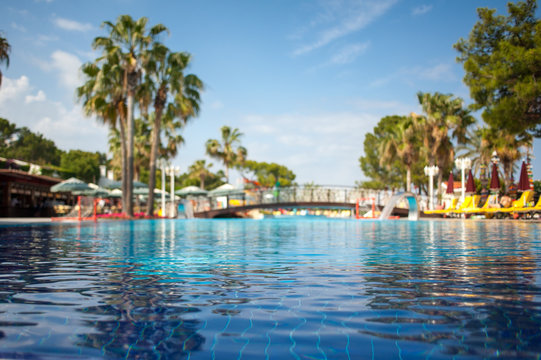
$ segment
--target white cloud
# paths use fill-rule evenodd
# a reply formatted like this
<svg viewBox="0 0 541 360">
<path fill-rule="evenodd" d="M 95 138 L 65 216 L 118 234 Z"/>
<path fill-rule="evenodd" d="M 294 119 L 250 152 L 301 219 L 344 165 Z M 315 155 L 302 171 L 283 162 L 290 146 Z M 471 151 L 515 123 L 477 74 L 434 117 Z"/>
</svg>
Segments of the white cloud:
<svg viewBox="0 0 541 360">
<path fill-rule="evenodd" d="M 222 109 L 224 108 L 224 104 L 220 101 L 219 100 L 212 102 L 210 105 L 210 106 L 212 109 L 216 109 L 217 110 Z"/>
<path fill-rule="evenodd" d="M 44 61 L 40 59 L 34 59 L 34 61 L 42 70 L 50 72 L 50 71 L 54 71 L 58 73 L 59 82 L 70 91 L 74 91 L 76 87 L 80 86 L 81 82 L 80 69 L 82 62 L 77 56 L 60 50 L 56 50 L 51 55 L 49 61 Z"/>
<path fill-rule="evenodd" d="M 425 4 L 414 8 L 412 11 L 412 15 L 418 16 L 416 15 L 422 15 L 427 13 L 432 9 L 432 5 L 427 5 Z"/>
<path fill-rule="evenodd" d="M 35 96 L 33 95 L 26 95 L 25 98 L 25 103 L 28 104 L 34 102 L 39 102 L 44 101 L 46 100 L 46 96 L 44 92 L 41 90 L 39 90 L 37 94 Z"/>
<path fill-rule="evenodd" d="M 25 27 L 14 22 L 12 22 L 11 25 L 12 28 L 21 32 L 27 32 L 27 29 Z"/>
<path fill-rule="evenodd" d="M 59 39 L 58 37 L 54 36 L 50 36 L 42 34 L 39 34 L 35 37 L 31 39 L 37 44 L 41 46 L 42 46 L 50 42 L 58 41 Z"/>
<path fill-rule="evenodd" d="M 397 72 L 389 74 L 383 77 L 376 79 L 368 85 L 372 87 L 381 87 L 393 81 L 400 81 L 413 84 L 417 83 L 419 79 L 434 81 L 443 81 L 447 82 L 456 80 L 456 75 L 453 71 L 452 65 L 448 63 L 443 63 L 427 67 L 420 66 L 400 69 Z"/>
<path fill-rule="evenodd" d="M 0 104 L 1 108 L 5 107 L 6 103 L 21 96 L 31 90 L 29 84 L 29 80 L 26 76 L 22 76 L 18 79 L 13 80 L 4 76 L 2 80 L 2 85 L 0 88 Z"/>
<path fill-rule="evenodd" d="M 58 50 L 51 55 L 52 61 L 52 67 L 59 72 L 61 81 L 61 83 L 67 87 L 75 89 L 81 83 L 79 74 L 79 70 L 82 64 L 82 63 L 77 56 Z"/>
<path fill-rule="evenodd" d="M 383 1 L 350 1 L 333 3 L 336 4 L 325 13 L 325 23 L 332 23 L 328 26 L 319 30 L 316 39 L 307 44 L 298 47 L 293 53 L 294 56 L 305 54 L 324 46 L 337 39 L 344 37 L 365 27 L 389 10 L 396 2 L 396 0 L 387 0 Z M 313 27 L 321 28 L 322 21 L 315 21 Z"/>
<path fill-rule="evenodd" d="M 364 53 L 369 46 L 369 42 L 364 42 L 366 43 L 361 43 L 351 44 L 345 47 L 339 52 L 332 57 L 330 61 L 333 64 L 345 64 L 353 62 L 360 54 Z"/>
<path fill-rule="evenodd" d="M 48 101 L 46 94 L 41 90 L 34 95 L 35 91 L 26 76 L 22 76 L 18 79 L 4 78 L 3 84 L 0 90 L 0 116 L 6 119 L 20 127 L 24 126 L 41 133 L 46 137 L 54 141 L 60 149 L 79 149 L 89 151 L 95 151 L 106 152 L 108 148 L 107 143 L 107 129 L 95 120 L 84 116 L 79 105 L 68 107 L 59 102 Z"/>
<path fill-rule="evenodd" d="M 414 73 L 417 73 L 424 78 L 431 80 L 437 81 L 442 80 L 455 80 L 456 78 L 453 72 L 450 64 L 439 64 L 434 66 L 426 68 L 418 68 L 414 69 Z"/>
<path fill-rule="evenodd" d="M 358 159 L 361 154 L 365 133 L 372 130 L 379 120 L 379 116 L 366 112 L 342 112 L 338 113 L 313 114 L 252 115 L 244 117 L 242 127 L 244 131 L 246 140 L 258 139 L 252 143 L 245 144 L 249 150 L 249 157 L 258 161 L 278 162 L 292 169 L 297 175 L 297 182 L 304 183 L 317 179 L 322 184 L 353 185 L 354 181 L 361 179 L 362 175 L 358 163 Z"/>
<path fill-rule="evenodd" d="M 77 31 L 84 32 L 92 30 L 94 28 L 91 24 L 87 23 L 83 23 L 63 18 L 55 18 L 54 20 L 53 18 L 53 23 L 58 27 L 65 30 L 73 31 Z"/>
</svg>

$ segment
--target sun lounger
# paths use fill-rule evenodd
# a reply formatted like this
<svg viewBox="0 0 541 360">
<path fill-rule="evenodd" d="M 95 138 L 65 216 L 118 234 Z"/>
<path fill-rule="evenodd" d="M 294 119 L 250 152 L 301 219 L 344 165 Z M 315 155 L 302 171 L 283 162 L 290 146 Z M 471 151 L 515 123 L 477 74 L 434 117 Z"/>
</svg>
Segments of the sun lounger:
<svg viewBox="0 0 541 360">
<path fill-rule="evenodd" d="M 427 214 L 446 214 L 456 209 L 458 203 L 458 199 L 457 198 L 453 198 L 450 204 L 447 208 L 443 209 L 435 210 L 425 210 L 424 213 Z"/>
<path fill-rule="evenodd" d="M 492 208 L 486 209 L 485 213 L 509 213 L 522 211 L 518 209 L 524 209 L 526 204 L 527 204 L 532 200 L 533 196 L 533 191 L 529 190 L 523 192 L 520 198 L 514 201 L 513 202 L 511 206 L 506 208 Z"/>
<path fill-rule="evenodd" d="M 534 206 L 526 207 L 528 206 L 522 207 L 520 207 L 515 210 L 517 212 L 541 212 L 541 195 L 536 205 Z M 533 198 L 533 195 L 532 196 Z"/>
<path fill-rule="evenodd" d="M 477 206 L 473 206 L 466 209 L 464 209 L 463 213 L 470 214 L 478 214 L 483 213 L 487 210 L 491 209 L 490 206 L 496 203 L 497 205 L 497 200 L 498 196 L 496 194 L 490 195 L 489 195 L 483 206 L 479 207 L 477 203 Z"/>
<path fill-rule="evenodd" d="M 480 197 L 479 195 L 474 195 L 472 196 L 467 196 L 464 200 L 464 201 L 457 209 L 453 210 L 452 210 L 448 213 L 457 214 L 462 214 L 467 209 L 475 207 L 479 201 Z"/>
</svg>

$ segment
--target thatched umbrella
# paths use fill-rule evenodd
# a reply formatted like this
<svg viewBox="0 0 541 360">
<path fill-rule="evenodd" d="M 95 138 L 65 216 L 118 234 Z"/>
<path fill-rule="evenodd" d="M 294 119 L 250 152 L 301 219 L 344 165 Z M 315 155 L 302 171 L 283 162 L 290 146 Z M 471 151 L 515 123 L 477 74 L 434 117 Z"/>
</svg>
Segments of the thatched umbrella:
<svg viewBox="0 0 541 360">
<path fill-rule="evenodd" d="M 195 186 L 188 186 L 183 188 L 176 191 L 175 192 L 176 195 L 183 196 L 190 196 L 188 195 L 195 196 L 204 196 L 208 194 L 208 191 L 205 190 Z"/>
<path fill-rule="evenodd" d="M 208 194 L 213 197 L 224 196 L 239 195 L 243 195 L 244 193 L 243 189 L 238 189 L 233 186 L 233 185 L 226 183 L 211 191 Z"/>
<path fill-rule="evenodd" d="M 52 192 L 77 192 L 88 191 L 93 190 L 88 184 L 76 178 L 73 177 L 52 186 L 50 190 Z"/>
</svg>

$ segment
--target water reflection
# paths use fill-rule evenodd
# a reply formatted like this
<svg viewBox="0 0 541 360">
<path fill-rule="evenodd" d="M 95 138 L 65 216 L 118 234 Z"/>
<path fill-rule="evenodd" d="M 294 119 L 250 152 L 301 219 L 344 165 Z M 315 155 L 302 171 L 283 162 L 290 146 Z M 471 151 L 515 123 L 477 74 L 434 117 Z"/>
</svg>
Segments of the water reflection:
<svg viewBox="0 0 541 360">
<path fill-rule="evenodd" d="M 245 359 L 276 358 L 452 358 L 456 356 L 535 358 L 541 351 L 540 270 L 540 231 L 535 224 L 519 223 L 366 221 L 171 221 L 159 220 L 96 224 L 0 228 L 0 357 L 53 356 L 58 354 L 97 358 L 241 358 Z"/>
<path fill-rule="evenodd" d="M 94 241 L 97 235 L 96 226 L 75 226 L 66 224 L 52 227 L 33 227 L 29 229 L 20 227 L 0 228 L 0 302 L 3 316 L 0 322 L 0 358 L 24 357 L 41 354 L 69 356 L 69 354 L 95 357 L 150 358 L 160 357 L 178 359 L 187 357 L 190 352 L 198 350 L 206 340 L 196 332 L 202 323 L 194 319 L 185 319 L 186 315 L 199 311 L 196 307 L 182 305 L 182 295 L 161 281 L 163 277 L 151 275 L 139 276 L 140 265 L 130 261 L 110 262 L 102 257 L 100 242 Z M 124 252 L 124 259 L 131 259 L 138 250 L 135 240 L 133 224 L 123 224 L 132 231 L 125 233 L 128 239 L 123 245 L 111 243 L 112 247 Z"/>
<path fill-rule="evenodd" d="M 517 356 L 523 358 L 535 358 L 541 350 L 541 335 L 538 330 L 541 323 L 539 296 L 540 289 L 536 279 L 538 260 L 530 250 L 529 241 L 515 233 L 516 228 L 497 227 L 491 230 L 482 224 L 458 222 L 436 234 L 434 229 L 438 224 L 433 222 L 428 225 L 426 241 L 420 255 L 407 240 L 395 242 L 395 252 L 402 252 L 402 259 L 412 259 L 409 263 L 373 263 L 364 268 L 366 284 L 364 295 L 369 297 L 368 306 L 374 310 L 373 315 L 366 318 L 367 324 L 360 332 L 368 335 L 391 340 L 410 341 L 439 344 L 439 351 L 446 355 L 503 356 Z M 500 230 L 506 236 L 496 235 Z"/>
</svg>

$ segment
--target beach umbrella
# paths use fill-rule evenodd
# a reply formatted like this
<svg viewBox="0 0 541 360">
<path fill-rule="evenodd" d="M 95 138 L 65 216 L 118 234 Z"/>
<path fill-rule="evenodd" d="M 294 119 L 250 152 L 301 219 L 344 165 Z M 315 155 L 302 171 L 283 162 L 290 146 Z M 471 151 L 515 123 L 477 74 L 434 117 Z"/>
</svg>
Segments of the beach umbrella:
<svg viewBox="0 0 541 360">
<path fill-rule="evenodd" d="M 109 191 L 100 187 L 101 188 L 92 188 L 87 190 L 77 191 L 76 191 L 71 192 L 75 195 L 89 196 L 96 197 L 108 197 L 109 195 Z"/>
<path fill-rule="evenodd" d="M 146 188 L 148 191 L 148 185 L 138 181 L 133 181 L 133 187 L 136 188 Z"/>
<path fill-rule="evenodd" d="M 154 191 L 155 196 L 155 200 L 161 199 L 162 191 L 163 190 L 155 188 Z M 166 191 L 164 192 L 166 199 L 170 199 L 170 197 L 171 197 L 169 192 Z"/>
<path fill-rule="evenodd" d="M 147 186 L 147 188 L 141 187 L 134 187 L 133 193 L 135 194 L 133 195 L 148 195 L 149 190 Z"/>
<path fill-rule="evenodd" d="M 188 186 L 183 188 L 176 191 L 175 192 L 176 195 L 183 196 L 190 196 L 188 195 L 195 196 L 204 196 L 208 194 L 208 191 L 205 190 L 195 186 Z"/>
<path fill-rule="evenodd" d="M 475 191 L 475 186 L 474 182 L 473 175 L 470 168 L 468 175 L 465 192 L 468 193 L 474 193 Z"/>
<path fill-rule="evenodd" d="M 108 197 L 111 198 L 121 198 L 122 196 L 122 191 L 119 189 L 114 189 L 110 191 Z"/>
<path fill-rule="evenodd" d="M 454 173 L 450 172 L 449 179 L 448 178 L 446 193 L 449 194 L 454 194 L 454 179 L 453 174 Z"/>
<path fill-rule="evenodd" d="M 240 189 L 235 188 L 233 185 L 226 183 L 211 191 L 207 194 L 214 197 L 223 196 L 240 195 L 244 194 L 244 191 Z"/>
<path fill-rule="evenodd" d="M 73 177 L 52 186 L 50 190 L 52 192 L 77 192 L 84 191 L 93 190 L 88 184 L 76 178 Z"/>
<path fill-rule="evenodd" d="M 500 187 L 500 183 L 498 175 L 498 169 L 496 164 L 494 163 L 493 165 L 490 183 L 490 189 L 493 190 L 499 190 L 501 186 Z"/>
<path fill-rule="evenodd" d="M 113 180 L 101 177 L 99 181 L 98 185 L 104 188 L 111 189 L 121 189 L 122 185 L 122 182 L 117 180 Z M 148 190 L 148 185 L 138 181 L 134 181 L 133 184 L 134 189 L 141 188 L 147 188 Z"/>
<path fill-rule="evenodd" d="M 530 186 L 529 179 L 527 171 L 526 163 L 523 161 L 522 163 L 519 181 L 518 185 L 518 189 L 519 191 L 523 191 L 530 190 Z"/>
</svg>

